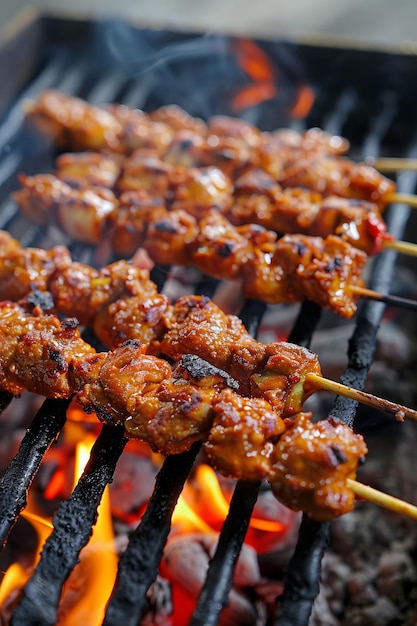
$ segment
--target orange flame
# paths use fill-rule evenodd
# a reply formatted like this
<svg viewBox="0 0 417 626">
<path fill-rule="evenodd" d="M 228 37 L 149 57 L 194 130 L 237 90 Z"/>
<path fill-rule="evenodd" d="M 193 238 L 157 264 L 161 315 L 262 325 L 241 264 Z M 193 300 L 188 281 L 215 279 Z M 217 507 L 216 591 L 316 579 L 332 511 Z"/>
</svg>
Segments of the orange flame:
<svg viewBox="0 0 417 626">
<path fill-rule="evenodd" d="M 173 515 L 173 523 L 176 532 L 193 532 L 198 531 L 211 532 L 220 530 L 228 513 L 229 504 L 222 491 L 216 473 L 209 465 L 201 464 L 196 470 L 193 480 L 186 484 Z M 249 541 L 256 549 L 256 539 L 260 531 L 282 535 L 287 531 L 287 524 L 277 520 L 264 519 L 252 516 L 249 527 Z M 256 532 L 251 534 L 251 529 Z"/>
<path fill-rule="evenodd" d="M 266 100 L 271 99 L 277 94 L 275 67 L 264 51 L 254 42 L 248 39 L 241 39 L 236 42 L 236 52 L 239 63 L 249 77 L 253 80 L 253 84 L 243 87 L 233 100 L 232 105 L 236 111 L 240 111 L 248 107 L 256 105 Z"/>
<path fill-rule="evenodd" d="M 65 584 L 58 611 L 57 626 L 77 626 L 81 624 L 88 626 L 99 626 L 103 621 L 105 608 L 115 580 L 118 560 L 114 546 L 114 539 L 108 486 L 106 487 L 98 511 L 98 517 L 89 542 L 80 553 L 80 560 Z M 38 534 L 38 546 L 33 564 L 28 568 L 16 562 L 8 568 L 0 587 L 0 606 L 6 606 L 10 604 L 30 577 L 40 557 L 40 551 L 51 531 L 52 527 L 51 521 L 38 513 L 33 496 L 29 492 L 27 509 L 21 514 L 31 522 Z M 77 445 L 74 476 L 74 487 L 82 472 L 95 439 L 91 434 L 84 434 L 84 440 Z M 51 494 L 56 487 L 51 486 Z"/>
<path fill-rule="evenodd" d="M 108 486 L 106 487 L 100 504 L 98 508 L 98 517 L 89 542 L 80 553 L 80 561 L 74 569 L 64 587 L 64 591 L 58 613 L 59 619 L 58 626 L 76 626 L 83 624 L 90 626 L 99 626 L 103 622 L 106 604 L 112 590 L 117 570 L 117 557 L 114 546 L 114 538 Z M 89 457 L 90 451 L 95 439 L 91 436 L 77 446 L 75 479 L 74 484 L 77 482 Z"/>
<path fill-rule="evenodd" d="M 241 65 L 250 78 L 257 82 L 271 82 L 275 80 L 275 67 L 264 51 L 253 41 L 248 39 L 239 39 L 236 44 L 237 53 L 240 65 Z"/>
<path fill-rule="evenodd" d="M 297 98 L 294 104 L 291 112 L 294 119 L 301 119 L 307 116 L 310 111 L 315 99 L 315 94 L 313 90 L 307 85 L 301 85 L 298 92 Z"/>
<path fill-rule="evenodd" d="M 235 45 L 236 53 L 238 62 L 248 76 L 254 82 L 242 88 L 232 101 L 232 107 L 238 112 L 250 107 L 255 106 L 267 100 L 272 99 L 277 96 L 279 87 L 279 75 L 274 64 L 265 52 L 254 41 L 247 39 L 238 39 Z M 294 119 L 300 119 L 305 117 L 310 111 L 315 99 L 315 94 L 312 88 L 306 84 L 302 84 L 297 90 L 294 103 L 291 109 L 291 114 Z"/>
<path fill-rule="evenodd" d="M 240 90 L 240 92 L 233 98 L 233 106 L 236 111 L 240 111 L 252 106 L 255 106 L 266 100 L 271 99 L 276 95 L 277 91 L 275 85 L 268 83 L 256 83 L 245 87 Z"/>
<path fill-rule="evenodd" d="M 0 606 L 7 604 L 17 596 L 21 588 L 26 584 L 39 560 L 41 548 L 52 530 L 52 525 L 50 520 L 44 518 L 36 513 L 36 507 L 29 493 L 27 509 L 21 515 L 29 520 L 37 532 L 38 538 L 38 543 L 33 563 L 29 566 L 17 562 L 10 565 L 5 574 L 0 586 Z"/>
</svg>

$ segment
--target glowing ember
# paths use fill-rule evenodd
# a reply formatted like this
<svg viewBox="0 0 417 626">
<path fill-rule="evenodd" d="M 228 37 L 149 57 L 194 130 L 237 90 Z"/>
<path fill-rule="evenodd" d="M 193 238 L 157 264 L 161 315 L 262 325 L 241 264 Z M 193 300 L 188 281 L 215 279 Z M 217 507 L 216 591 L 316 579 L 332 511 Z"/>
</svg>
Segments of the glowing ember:
<svg viewBox="0 0 417 626">
<path fill-rule="evenodd" d="M 238 63 L 253 82 L 241 88 L 232 101 L 232 109 L 238 113 L 249 107 L 253 107 L 263 102 L 277 97 L 279 90 L 284 88 L 276 67 L 266 53 L 253 41 L 246 39 L 238 39 L 235 45 L 235 51 Z M 301 84 L 295 92 L 294 101 L 290 112 L 293 119 L 301 119 L 307 116 L 315 100 L 315 94 L 312 88 L 306 84 Z"/>
<path fill-rule="evenodd" d="M 255 42 L 248 39 L 240 39 L 236 41 L 236 52 L 240 64 L 250 78 L 257 82 L 273 82 L 276 78 L 275 68 L 272 62 L 265 53 Z"/>
<path fill-rule="evenodd" d="M 272 99 L 276 95 L 277 91 L 275 85 L 268 83 L 255 83 L 255 84 L 244 87 L 239 92 L 233 99 L 233 108 L 237 111 L 241 111 L 248 107 L 255 106 L 266 100 Z"/>
<path fill-rule="evenodd" d="M 253 84 L 243 87 L 235 97 L 232 102 L 233 109 L 238 112 L 267 100 L 271 99 L 277 95 L 277 78 L 274 66 L 271 61 L 262 49 L 252 41 L 245 39 L 241 39 L 236 42 L 236 52 L 238 61 L 241 66 L 249 77 L 253 80 Z"/>
<path fill-rule="evenodd" d="M 315 94 L 313 90 L 307 85 L 302 85 L 299 90 L 297 98 L 291 112 L 293 119 L 301 119 L 307 116 L 314 102 L 315 98 Z"/>
</svg>

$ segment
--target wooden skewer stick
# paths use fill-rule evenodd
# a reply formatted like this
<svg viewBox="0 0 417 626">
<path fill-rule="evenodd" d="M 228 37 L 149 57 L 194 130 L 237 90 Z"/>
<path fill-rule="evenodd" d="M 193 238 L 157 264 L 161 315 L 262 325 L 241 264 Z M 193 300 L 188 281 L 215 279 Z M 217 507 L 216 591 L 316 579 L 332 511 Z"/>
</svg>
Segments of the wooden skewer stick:
<svg viewBox="0 0 417 626">
<path fill-rule="evenodd" d="M 399 193 L 394 193 L 384 198 L 384 202 L 387 204 L 392 203 L 398 203 L 405 204 L 413 208 L 417 208 L 417 196 L 413 194 Z"/>
<path fill-rule="evenodd" d="M 398 171 L 417 171 L 417 159 L 409 158 L 381 157 L 375 158 L 370 157 L 365 160 L 366 164 L 371 166 L 380 171 L 384 173 L 394 173 Z"/>
<path fill-rule="evenodd" d="M 336 382 L 313 373 L 306 374 L 305 382 L 314 388 L 329 391 L 334 393 L 387 412 L 393 414 L 398 421 L 403 421 L 407 418 L 417 421 L 417 410 L 412 409 L 365 392 L 352 388 L 340 383 Z"/>
<path fill-rule="evenodd" d="M 362 297 L 371 299 L 383 302 L 389 305 L 395 306 L 412 310 L 417 310 L 417 301 L 399 296 L 391 295 L 386 295 L 374 290 L 367 289 L 367 288 L 353 285 L 349 287 L 350 292 Z"/>
<path fill-rule="evenodd" d="M 386 240 L 383 244 L 384 248 L 392 249 L 398 252 L 398 253 L 405 254 L 409 256 L 417 256 L 417 244 L 409 242 L 401 241 L 394 241 Z"/>
<path fill-rule="evenodd" d="M 417 507 L 407 502 L 384 493 L 378 490 L 352 479 L 347 479 L 347 486 L 360 498 L 371 502 L 396 513 L 402 515 L 409 517 L 414 520 L 417 520 Z"/>
</svg>

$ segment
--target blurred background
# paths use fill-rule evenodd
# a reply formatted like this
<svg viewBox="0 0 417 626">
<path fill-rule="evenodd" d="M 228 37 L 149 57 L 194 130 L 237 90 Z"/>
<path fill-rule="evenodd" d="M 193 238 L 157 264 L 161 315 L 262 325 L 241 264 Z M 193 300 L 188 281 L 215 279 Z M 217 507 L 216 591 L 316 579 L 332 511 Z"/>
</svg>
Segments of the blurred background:
<svg viewBox="0 0 417 626">
<path fill-rule="evenodd" d="M 24 9 L 55 11 L 69 11 L 83 14 L 112 16 L 131 19 L 141 24 L 170 26 L 184 30 L 208 31 L 213 30 L 230 33 L 240 33 L 288 38 L 326 36 L 361 42 L 382 47 L 404 45 L 410 50 L 417 49 L 417 0 L 402 0 L 395 2 L 391 0 L 258 0 L 155 0 L 90 0 L 44 0 L 38 3 L 27 0 L 0 0 L 0 25 L 4 26 Z"/>
</svg>

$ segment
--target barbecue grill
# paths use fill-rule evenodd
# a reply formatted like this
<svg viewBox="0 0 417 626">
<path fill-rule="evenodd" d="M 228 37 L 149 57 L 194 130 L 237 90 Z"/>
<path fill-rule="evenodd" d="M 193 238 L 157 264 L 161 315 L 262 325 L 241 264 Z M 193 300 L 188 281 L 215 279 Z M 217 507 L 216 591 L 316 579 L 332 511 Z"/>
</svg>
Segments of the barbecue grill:
<svg viewBox="0 0 417 626">
<path fill-rule="evenodd" d="M 17 186 L 17 172 L 51 171 L 56 153 L 52 143 L 24 126 L 24 102 L 52 87 L 98 104 L 117 102 L 149 111 L 164 104 L 177 103 L 190 113 L 204 118 L 217 113 L 241 116 L 265 130 L 286 126 L 300 129 L 317 126 L 349 138 L 352 157 L 387 155 L 417 156 L 416 80 L 417 57 L 399 50 L 384 51 L 305 42 L 258 40 L 252 42 L 269 58 L 276 87 L 271 97 L 236 108 L 236 95 L 253 81 L 238 61 L 243 38 L 144 28 L 112 20 L 79 19 L 52 15 L 36 15 L 7 37 L 0 50 L 0 66 L 3 79 L 0 99 L 0 228 L 6 229 L 24 245 L 49 247 L 60 234 L 29 224 L 19 213 L 9 195 Z M 104 426 L 93 448 L 89 462 L 71 497 L 62 503 L 54 519 L 55 528 L 44 547 L 42 557 L 13 615 L 12 625 L 54 625 L 61 589 L 91 533 L 100 499 L 126 443 L 122 429 Z M 104 622 L 105 626 L 138 624 L 147 604 L 146 592 L 154 580 L 170 526 L 171 514 L 200 448 L 196 443 L 189 452 L 167 458 L 157 478 L 155 489 L 144 516 L 121 559 L 115 587 Z M 236 486 L 229 512 L 190 626 L 214 626 L 227 599 L 233 571 L 261 485 L 240 480 Z M 62 429 L 68 402 L 45 400 L 0 484 L 0 534 L 4 543 L 26 501 L 26 492 L 47 450 Z M 289 564 L 275 624 L 299 626 L 307 624 L 318 591 L 321 561 L 329 540 L 329 526 L 303 517 L 297 547 Z M 348 365 L 341 381 L 363 390 L 374 356 L 377 334 L 385 307 L 381 302 L 364 302 L 355 319 L 355 329 L 347 347 Z M 300 307 L 288 340 L 308 347 L 323 317 L 318 306 L 307 302 Z M 388 250 L 375 259 L 367 286 L 383 293 L 389 292 L 398 267 L 396 252 Z M 394 206 L 387 217 L 390 232 L 399 240 L 406 235 L 410 209 L 402 204 Z M 239 314 L 251 333 L 256 335 L 267 308 L 259 302 L 247 301 Z M 353 427 L 357 407 L 355 401 L 337 398 L 329 414 Z M 94 252 L 90 247 L 68 242 L 74 260 L 94 263 Z M 414 193 L 416 182 L 415 173 L 402 173 L 396 181 L 400 192 Z M 305 86 L 315 95 L 310 109 L 303 111 L 296 107 Z M 211 295 L 217 284 L 205 279 L 194 286 L 199 292 Z M 165 273 L 152 276 L 162 286 Z M 3 395 L 2 401 L 6 406 L 10 398 Z"/>
</svg>

